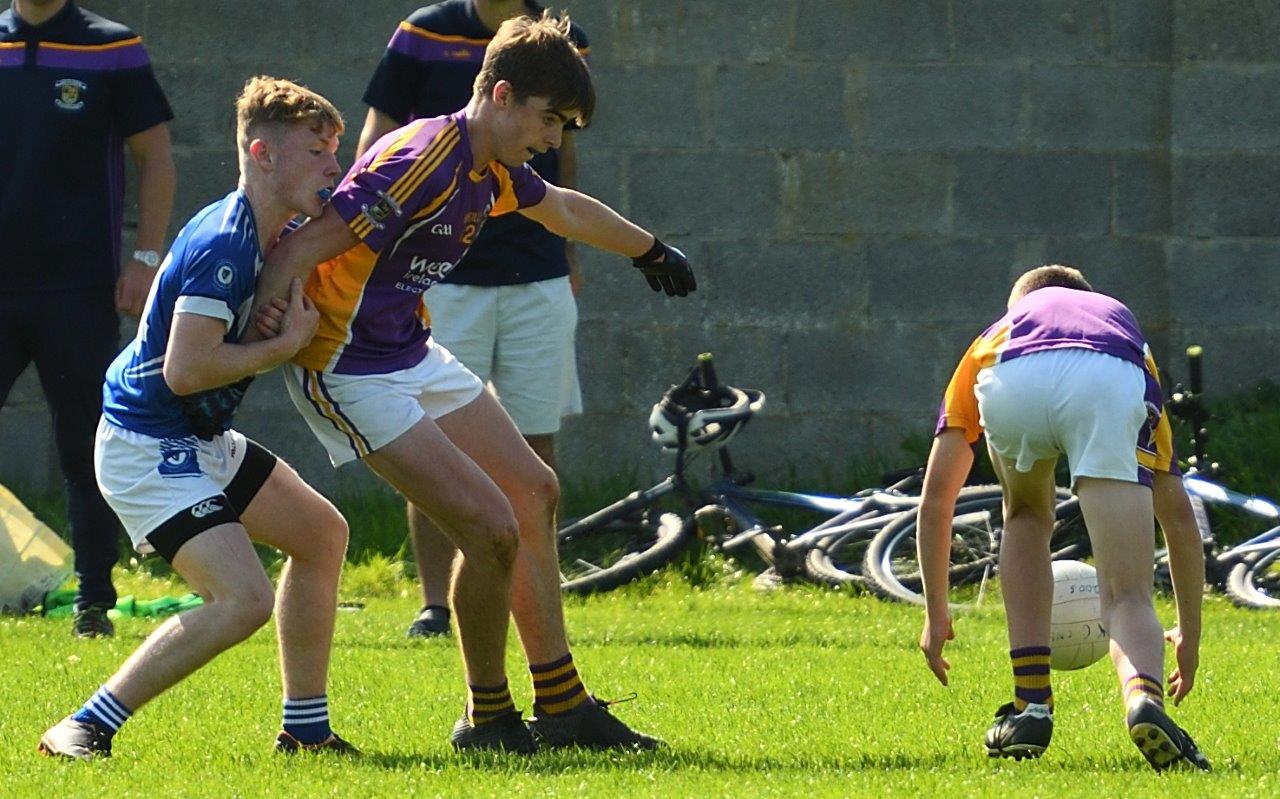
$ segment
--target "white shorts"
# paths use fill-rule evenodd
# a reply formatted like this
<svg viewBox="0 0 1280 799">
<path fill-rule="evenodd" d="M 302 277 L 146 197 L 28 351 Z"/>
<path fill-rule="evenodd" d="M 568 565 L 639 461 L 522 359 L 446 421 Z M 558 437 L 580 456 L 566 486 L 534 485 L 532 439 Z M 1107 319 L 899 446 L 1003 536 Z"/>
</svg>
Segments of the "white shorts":
<svg viewBox="0 0 1280 799">
<path fill-rule="evenodd" d="M 174 439 L 160 439 L 115 426 L 102 417 L 97 428 L 94 455 L 97 484 L 105 500 L 120 519 L 136 550 L 143 554 L 158 553 L 171 561 L 178 548 L 197 534 L 219 524 L 236 521 L 269 476 L 277 461 L 275 456 L 234 429 L 206 441 L 193 437 Z"/>
<path fill-rule="evenodd" d="M 568 277 L 563 277 L 524 284 L 504 286 L 435 285 L 423 297 L 430 313 L 433 337 L 485 383 L 489 383 L 522 435 L 551 435 L 559 430 L 562 417 L 583 412 L 576 365 L 575 336 L 578 314 Z"/>
<path fill-rule="evenodd" d="M 285 365 L 284 373 L 290 397 L 310 428 L 326 449 L 332 464 L 336 467 L 377 450 L 404 434 L 425 415 L 437 419 L 472 402 L 485 389 L 481 381 L 433 339 L 428 342 L 428 355 L 414 367 L 390 373 L 369 375 L 348 375 L 320 372 L 303 368 L 291 363 Z"/>
<path fill-rule="evenodd" d="M 1143 369 L 1120 358 L 1081 348 L 1065 348 L 1033 353 L 980 370 L 975 389 L 982 423 L 991 449 L 1001 457 L 1014 462 L 1017 470 L 1028 473 L 1036 461 L 1067 455 L 1073 485 L 1080 476 L 1142 482 L 1137 456 L 1137 443 L 1148 418 L 1144 395 L 1146 385 Z"/>
</svg>

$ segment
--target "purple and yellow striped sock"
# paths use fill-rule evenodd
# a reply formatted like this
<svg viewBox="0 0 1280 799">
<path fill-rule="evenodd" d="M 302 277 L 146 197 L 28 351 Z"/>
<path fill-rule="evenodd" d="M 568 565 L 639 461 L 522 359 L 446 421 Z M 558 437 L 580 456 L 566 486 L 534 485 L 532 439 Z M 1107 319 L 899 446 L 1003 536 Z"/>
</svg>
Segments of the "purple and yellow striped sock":
<svg viewBox="0 0 1280 799">
<path fill-rule="evenodd" d="M 575 709 L 590 699 L 583 684 L 578 675 L 571 654 L 567 654 L 561 658 L 546 664 L 529 664 L 533 683 L 536 708 L 541 712 L 551 715 L 562 715 Z"/>
<path fill-rule="evenodd" d="M 1016 712 L 1021 713 L 1032 703 L 1053 706 L 1053 695 L 1050 676 L 1050 648 L 1046 646 L 1033 646 L 1010 650 L 1014 681 L 1014 704 Z"/>
<path fill-rule="evenodd" d="M 508 683 L 505 679 L 502 683 L 494 686 L 482 686 L 468 685 L 469 697 L 467 708 L 468 717 L 472 724 L 476 726 L 494 720 L 515 710 L 514 704 L 509 691 Z"/>
<path fill-rule="evenodd" d="M 1136 673 L 1124 681 L 1123 690 L 1124 701 L 1127 705 L 1140 696 L 1145 696 L 1153 701 L 1163 709 L 1164 703 L 1162 681 L 1143 673 Z"/>
</svg>

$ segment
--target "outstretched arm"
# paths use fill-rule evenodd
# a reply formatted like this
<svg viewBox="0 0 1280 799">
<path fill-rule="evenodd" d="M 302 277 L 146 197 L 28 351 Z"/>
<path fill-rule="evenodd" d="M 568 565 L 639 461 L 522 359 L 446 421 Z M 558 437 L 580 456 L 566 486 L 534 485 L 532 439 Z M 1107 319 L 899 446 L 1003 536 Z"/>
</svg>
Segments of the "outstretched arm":
<svg viewBox="0 0 1280 799">
<path fill-rule="evenodd" d="M 577 240 L 598 248 L 631 257 L 633 266 L 641 270 L 653 291 L 664 291 L 669 296 L 685 296 L 696 288 L 696 281 L 687 260 L 682 252 L 661 242 L 658 238 L 632 223 L 598 200 L 576 191 L 547 184 L 547 192 L 541 203 L 519 210 L 522 214 L 538 222 L 552 232 L 570 240 Z"/>
<path fill-rule="evenodd" d="M 523 215 L 538 222 L 552 232 L 567 239 L 577 240 L 597 248 L 632 258 L 638 258 L 651 248 L 656 237 L 626 219 L 598 200 L 575 190 L 547 184 L 547 192 L 543 200 L 537 204 L 520 210 Z"/>
<path fill-rule="evenodd" d="M 280 241 L 266 260 L 259 278 L 255 295 L 253 318 L 257 318 L 262 308 L 271 304 L 274 299 L 283 300 L 289 296 L 289 285 L 294 278 L 300 279 L 304 284 L 319 263 L 337 256 L 357 245 L 360 241 L 347 224 L 332 207 L 326 207 L 321 216 L 310 221 Z M 255 324 L 245 330 L 242 341 L 246 343 L 261 340 L 264 336 Z"/>
<path fill-rule="evenodd" d="M 917 522 L 917 546 L 926 603 L 926 618 L 920 640 L 920 645 L 928 666 L 943 685 L 948 685 L 947 671 L 951 664 L 941 655 L 945 642 L 954 638 L 948 600 L 951 527 L 956 498 L 973 464 L 973 452 L 961 428 L 945 428 L 934 440 L 927 464 Z"/>
</svg>

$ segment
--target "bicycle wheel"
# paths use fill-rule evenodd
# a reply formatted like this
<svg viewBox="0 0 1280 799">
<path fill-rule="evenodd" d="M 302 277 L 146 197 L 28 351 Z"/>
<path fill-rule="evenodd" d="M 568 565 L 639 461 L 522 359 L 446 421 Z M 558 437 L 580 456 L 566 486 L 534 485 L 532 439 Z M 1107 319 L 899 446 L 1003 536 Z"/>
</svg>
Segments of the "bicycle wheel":
<svg viewBox="0 0 1280 799">
<path fill-rule="evenodd" d="M 1229 573 L 1225 588 L 1227 594 L 1236 605 L 1256 609 L 1280 609 L 1280 548 L 1266 553 L 1255 560 L 1250 560 L 1236 564 Z"/>
<path fill-rule="evenodd" d="M 647 510 L 635 516 L 585 525 L 581 522 L 569 523 L 558 532 L 557 541 L 562 591 L 571 594 L 585 594 L 612 589 L 657 570 L 673 560 L 693 537 L 693 519 L 684 519 L 677 513 L 652 513 Z"/>
<path fill-rule="evenodd" d="M 998 569 L 999 543 L 1003 530 L 1002 499 L 998 488 L 979 487 L 966 497 L 963 491 L 957 503 L 952 525 L 950 565 L 948 571 L 949 584 L 954 587 L 986 581 Z M 916 547 L 917 508 L 904 513 L 881 530 L 868 546 L 863 566 L 869 588 L 880 597 L 923 605 L 922 584 Z M 1055 526 L 1050 542 L 1051 560 L 1076 559 L 1087 556 L 1091 551 L 1077 501 L 1064 489 L 1059 489 Z"/>
<path fill-rule="evenodd" d="M 860 571 L 867 547 L 875 530 L 838 536 L 823 541 L 808 550 L 805 555 L 804 568 L 807 577 L 817 583 L 834 587 L 852 587 L 866 590 L 867 580 Z"/>
<path fill-rule="evenodd" d="M 916 544 L 918 510 L 910 510 L 896 518 L 876 535 L 867 548 L 862 569 L 871 591 L 882 598 L 923 605 L 922 586 Z M 973 506 L 963 511 L 958 508 L 952 521 L 949 581 L 952 586 L 993 573 L 998 556 L 1001 499 L 998 495 L 989 500 L 987 507 Z"/>
</svg>

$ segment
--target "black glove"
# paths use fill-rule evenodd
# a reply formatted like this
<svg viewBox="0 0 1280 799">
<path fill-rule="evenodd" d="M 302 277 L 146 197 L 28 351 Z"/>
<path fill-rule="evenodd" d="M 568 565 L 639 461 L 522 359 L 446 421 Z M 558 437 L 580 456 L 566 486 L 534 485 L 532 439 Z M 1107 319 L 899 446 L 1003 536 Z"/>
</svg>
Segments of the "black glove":
<svg viewBox="0 0 1280 799">
<path fill-rule="evenodd" d="M 632 265 L 640 270 L 645 276 L 651 289 L 655 291 L 664 291 L 669 296 L 685 296 L 696 289 L 696 281 L 687 258 L 681 251 L 663 243 L 655 236 L 653 246 L 644 254 L 632 260 Z"/>
<path fill-rule="evenodd" d="M 204 440 L 212 440 L 214 436 L 223 432 L 228 427 L 233 416 L 255 376 L 248 376 L 233 384 L 179 397 L 181 408 L 184 416 L 196 436 Z"/>
</svg>

